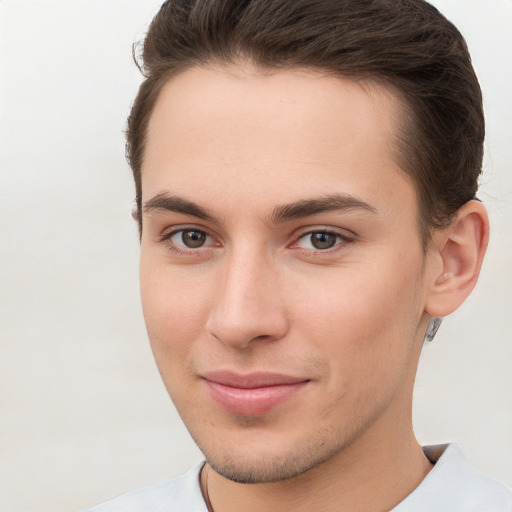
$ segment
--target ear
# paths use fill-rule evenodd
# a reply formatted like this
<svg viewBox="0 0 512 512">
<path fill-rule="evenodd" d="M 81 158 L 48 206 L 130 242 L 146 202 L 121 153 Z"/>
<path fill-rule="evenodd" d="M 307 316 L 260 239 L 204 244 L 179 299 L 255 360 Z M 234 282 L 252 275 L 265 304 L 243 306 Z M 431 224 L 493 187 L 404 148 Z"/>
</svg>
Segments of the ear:
<svg viewBox="0 0 512 512">
<path fill-rule="evenodd" d="M 429 259 L 431 281 L 426 299 L 425 312 L 433 317 L 443 317 L 455 311 L 465 300 L 469 296 L 477 281 L 489 239 L 489 222 L 486 210 L 482 203 L 476 200 L 471 200 L 460 209 L 452 223 L 448 227 L 434 233 Z"/>
</svg>

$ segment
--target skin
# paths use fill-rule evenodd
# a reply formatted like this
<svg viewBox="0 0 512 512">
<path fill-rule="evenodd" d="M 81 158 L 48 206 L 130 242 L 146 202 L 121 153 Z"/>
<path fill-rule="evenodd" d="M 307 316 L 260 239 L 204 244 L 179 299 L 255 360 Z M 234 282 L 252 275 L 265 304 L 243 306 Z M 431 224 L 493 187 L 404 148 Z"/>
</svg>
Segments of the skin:
<svg viewBox="0 0 512 512">
<path fill-rule="evenodd" d="M 396 162 L 394 139 L 400 124 L 400 99 L 382 86 L 357 83 L 307 70 L 264 72 L 241 63 L 234 66 L 193 68 L 173 78 L 164 86 L 151 117 L 142 172 L 143 207 L 140 276 L 144 314 L 155 359 L 167 389 L 189 431 L 206 456 L 209 465 L 201 477 L 215 511 L 388 510 L 405 498 L 421 481 L 431 468 L 414 436 L 411 421 L 412 390 L 423 338 L 431 315 L 443 316 L 456 308 L 474 286 L 486 243 L 486 219 L 483 207 L 474 204 L 462 214 L 455 239 L 453 228 L 437 233 L 425 255 L 418 230 L 418 204 L 414 185 Z M 307 383 L 289 399 L 261 415 L 232 414 L 221 407 L 209 395 L 204 375 L 212 369 L 239 373 L 274 372 L 302 379 Z M 314 248 L 311 233 L 335 244 L 327 249 Z M 197 248 L 187 247 L 192 231 L 205 237 Z M 312 211 L 312 206 L 334 195 L 327 211 Z M 294 217 L 284 215 L 288 204 L 296 205 Z"/>
</svg>

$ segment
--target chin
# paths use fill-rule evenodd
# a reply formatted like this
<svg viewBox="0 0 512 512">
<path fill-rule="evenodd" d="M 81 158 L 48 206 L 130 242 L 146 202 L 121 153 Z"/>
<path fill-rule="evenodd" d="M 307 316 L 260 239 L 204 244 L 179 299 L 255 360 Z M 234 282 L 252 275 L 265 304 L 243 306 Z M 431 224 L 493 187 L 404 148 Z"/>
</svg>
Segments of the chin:
<svg viewBox="0 0 512 512">
<path fill-rule="evenodd" d="M 287 457 L 275 457 L 258 460 L 254 457 L 246 457 L 235 459 L 231 457 L 227 460 L 218 461 L 216 458 L 206 457 L 208 464 L 219 474 L 225 478 L 234 482 L 245 484 L 258 484 L 279 482 L 297 477 L 325 461 L 299 457 L 295 454 Z"/>
<path fill-rule="evenodd" d="M 205 446 L 195 438 L 195 440 L 210 466 L 219 474 L 225 478 L 234 482 L 245 484 L 258 484 L 279 482 L 294 478 L 320 465 L 343 450 L 345 442 L 326 443 L 320 434 L 309 438 L 306 442 L 294 443 L 289 438 L 287 442 L 275 443 L 267 443 L 262 439 L 251 444 L 250 448 L 244 444 L 237 446 L 236 440 L 231 440 L 223 446 Z"/>
</svg>

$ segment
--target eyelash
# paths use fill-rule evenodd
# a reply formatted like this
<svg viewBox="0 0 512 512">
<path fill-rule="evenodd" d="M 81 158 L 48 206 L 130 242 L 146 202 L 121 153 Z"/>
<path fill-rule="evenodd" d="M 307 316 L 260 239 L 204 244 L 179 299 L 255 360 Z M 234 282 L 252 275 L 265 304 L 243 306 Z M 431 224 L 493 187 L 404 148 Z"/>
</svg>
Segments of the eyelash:
<svg viewBox="0 0 512 512">
<path fill-rule="evenodd" d="M 340 249 L 340 247 L 354 241 L 354 237 L 350 237 L 337 231 L 329 229 L 314 229 L 298 234 L 293 241 L 288 247 L 301 251 L 310 255 L 327 255 Z M 160 237 L 159 241 L 165 244 L 167 248 L 178 255 L 191 256 L 197 255 L 206 250 L 213 248 L 206 246 L 200 246 L 196 249 L 192 248 L 183 249 L 171 240 L 178 233 L 193 232 L 200 233 L 213 240 L 213 236 L 209 235 L 207 231 L 203 229 L 199 229 L 191 226 L 192 227 L 181 227 L 165 233 Z M 315 234 L 319 234 L 332 236 L 336 238 L 335 244 L 331 247 L 323 249 L 306 249 L 298 247 L 298 243 L 302 240 Z M 215 246 L 220 247 L 219 242 Z"/>
<path fill-rule="evenodd" d="M 336 238 L 335 244 L 331 247 L 324 249 L 302 249 L 305 253 L 309 254 L 320 255 L 324 255 L 329 254 L 340 249 L 340 247 L 353 241 L 354 237 L 350 237 L 337 231 L 329 229 L 324 229 L 320 228 L 307 231 L 299 234 L 291 245 L 290 247 L 295 248 L 301 240 L 305 239 L 309 236 L 316 234 L 328 235 Z M 301 250 L 301 248 L 297 246 L 297 250 Z"/>
<path fill-rule="evenodd" d="M 189 256 L 198 254 L 202 251 L 210 247 L 201 246 L 196 249 L 191 248 L 183 249 L 171 240 L 174 236 L 180 233 L 190 232 L 194 232 L 202 234 L 209 238 L 213 239 L 206 230 L 193 227 L 181 227 L 172 230 L 172 231 L 164 233 L 159 240 L 160 242 L 165 244 L 168 249 L 175 253 L 179 255 Z M 215 244 L 218 246 L 221 244 Z"/>
</svg>

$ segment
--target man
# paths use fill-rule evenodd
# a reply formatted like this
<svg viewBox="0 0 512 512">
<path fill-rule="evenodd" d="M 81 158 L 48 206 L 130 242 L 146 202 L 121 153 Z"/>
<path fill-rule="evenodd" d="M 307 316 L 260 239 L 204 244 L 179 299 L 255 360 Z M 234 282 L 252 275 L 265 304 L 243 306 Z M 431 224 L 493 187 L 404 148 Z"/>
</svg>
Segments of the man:
<svg viewBox="0 0 512 512">
<path fill-rule="evenodd" d="M 170 0 L 161 7 L 145 39 L 141 68 L 145 76 L 128 121 L 128 154 L 136 182 L 138 221 L 141 239 L 141 289 L 145 319 L 156 362 L 172 400 L 206 460 L 181 478 L 124 495 L 92 510 L 97 511 L 422 511 L 511 511 L 512 491 L 474 471 L 456 445 L 421 448 L 413 433 L 411 415 L 413 385 L 423 341 L 433 338 L 442 318 L 459 308 L 477 281 L 489 234 L 486 208 L 475 198 L 483 151 L 484 125 L 479 88 L 463 38 L 454 26 L 423 0 L 264 0 Z"/>
</svg>

